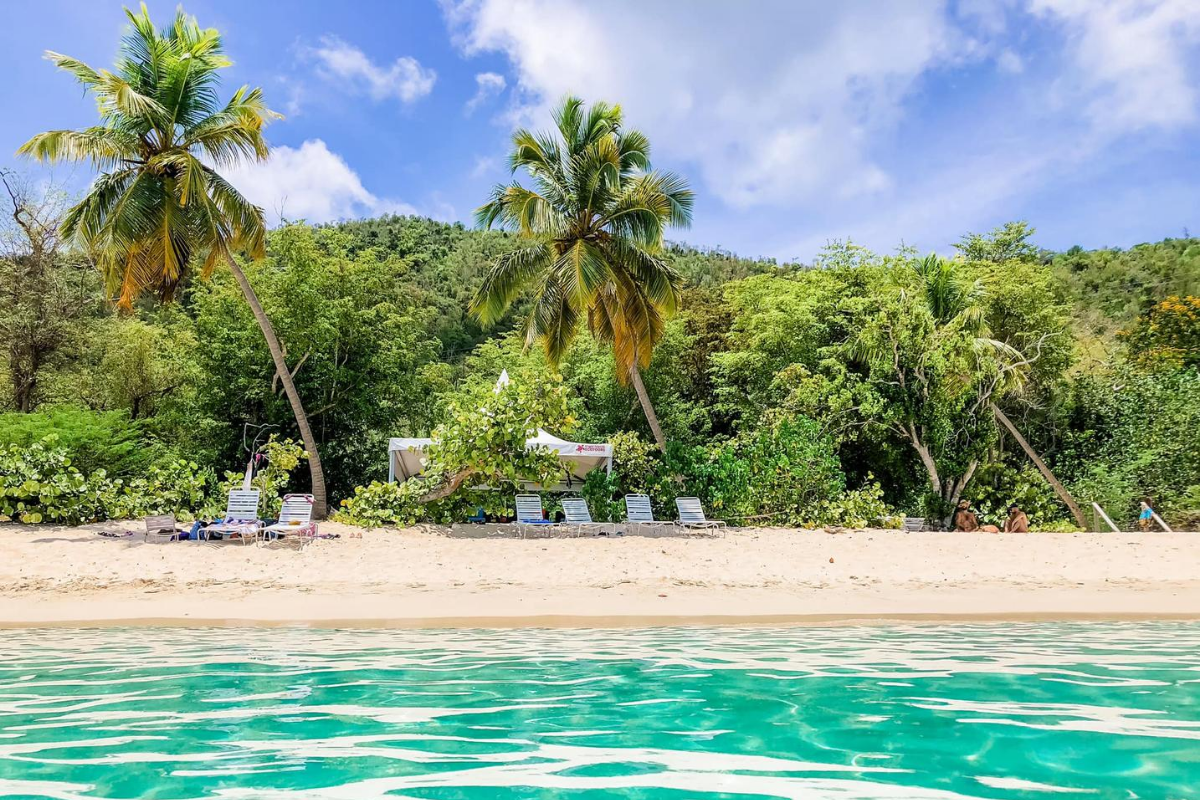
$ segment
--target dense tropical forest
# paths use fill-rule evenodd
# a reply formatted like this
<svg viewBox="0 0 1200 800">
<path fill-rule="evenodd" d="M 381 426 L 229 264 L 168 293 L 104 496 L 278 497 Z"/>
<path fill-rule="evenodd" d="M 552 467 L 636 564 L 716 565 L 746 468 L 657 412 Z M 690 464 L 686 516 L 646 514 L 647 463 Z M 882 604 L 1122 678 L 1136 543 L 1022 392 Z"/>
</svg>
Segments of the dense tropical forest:
<svg viewBox="0 0 1200 800">
<path fill-rule="evenodd" d="M 951 254 L 875 253 L 852 242 L 832 242 L 810 263 L 779 263 L 666 242 L 690 222 L 693 194 L 685 178 L 651 169 L 649 139 L 626 124 L 619 107 L 565 98 L 550 133 L 514 132 L 511 163 L 519 178 L 481 199 L 476 227 L 395 216 L 316 226 L 297 221 L 268 231 L 261 213 L 218 173 L 223 166 L 270 156 L 262 128 L 271 117 L 260 91 L 243 87 L 223 106 L 217 100 L 221 37 L 180 13 L 172 27 L 157 32 L 144 8 L 131 21 L 116 72 L 98 71 L 64 55 L 48 56 L 98 98 L 101 126 L 35 134 L 20 152 L 41 162 L 89 162 L 100 175 L 82 197 L 70 197 L 20 175 L 4 172 L 0 250 L 0 519 L 74 521 L 162 512 L 213 516 L 246 462 L 246 424 L 272 432 L 256 482 L 275 503 L 285 488 L 311 489 L 348 521 L 371 524 L 458 520 L 480 507 L 502 516 L 515 483 L 552 477 L 557 461 L 523 446 L 532 429 L 615 445 L 615 471 L 591 476 L 582 489 L 598 519 L 613 516 L 627 491 L 650 492 L 665 517 L 678 494 L 697 494 L 714 515 L 745 524 L 886 526 L 909 514 L 939 525 L 959 498 L 971 498 L 985 522 L 998 523 L 1009 503 L 1019 503 L 1039 529 L 1097 528 L 1092 502 L 1127 526 L 1146 498 L 1173 524 L 1194 528 L 1200 513 L 1200 239 L 1169 239 L 1128 249 L 1045 251 L 1023 221 L 962 237 Z M 433 434 L 425 478 L 386 485 L 388 438 Z M 505 368 L 513 378 L 511 389 L 491 390 Z"/>
<path fill-rule="evenodd" d="M 616 444 L 617 470 L 604 486 L 588 486 L 594 504 L 633 489 L 648 489 L 664 500 L 684 491 L 699 493 L 718 514 L 778 523 L 873 522 L 890 513 L 941 514 L 948 496 L 936 490 L 908 429 L 915 426 L 942 482 L 959 482 L 987 519 L 999 519 L 1007 502 L 1018 501 L 1043 528 L 1071 520 L 1045 479 L 979 400 L 989 393 L 1073 494 L 1128 522 L 1142 496 L 1150 496 L 1171 522 L 1186 524 L 1200 512 L 1200 400 L 1200 240 L 1176 239 L 1120 250 L 1049 252 L 1038 249 L 1032 228 L 1015 223 L 988 234 L 964 236 L 956 256 L 930 265 L 913 253 L 877 254 L 850 243 L 833 243 L 811 264 L 781 264 L 679 245 L 668 246 L 667 261 L 683 278 L 682 307 L 667 323 L 644 378 L 668 444 L 660 454 L 632 389 L 618 381 L 612 350 L 580 336 L 560 365 L 567 413 L 547 423 L 561 435 Z M 217 476 L 243 468 L 242 423 L 272 423 L 282 438 L 297 438 L 291 411 L 272 375 L 272 359 L 234 280 L 226 271 L 187 280 L 169 305 L 149 299 L 124 312 L 109 301 L 95 266 L 57 241 L 8 224 L 0 266 L 0 329 L 7 344 L 0 393 L 0 440 L 11 444 L 0 465 L 16 476 L 31 447 L 49 436 L 85 479 L 100 473 L 144 492 L 174 492 L 170 502 L 199 509 L 195 484 L 216 486 Z M 324 225 L 289 224 L 269 233 L 266 258 L 245 268 L 276 329 L 317 437 L 333 503 L 352 497 L 356 487 L 386 479 L 388 437 L 426 435 L 448 419 L 458 400 L 491 385 L 502 368 L 532 383 L 554 374 L 540 347 L 525 348 L 521 326 L 529 301 L 520 301 L 486 331 L 466 310 L 496 257 L 516 246 L 513 236 L 407 216 Z M 976 345 L 982 337 L 1010 345 L 1028 363 L 1017 380 L 996 382 L 996 358 Z M 45 226 L 66 206 L 62 198 L 34 193 L 10 178 L 17 203 Z M 400 503 L 377 489 L 376 506 Z M 290 477 L 298 489 L 308 484 L 302 469 Z M 103 507 L 62 511 L 87 517 Z M 388 509 L 362 511 L 384 522 Z"/>
</svg>

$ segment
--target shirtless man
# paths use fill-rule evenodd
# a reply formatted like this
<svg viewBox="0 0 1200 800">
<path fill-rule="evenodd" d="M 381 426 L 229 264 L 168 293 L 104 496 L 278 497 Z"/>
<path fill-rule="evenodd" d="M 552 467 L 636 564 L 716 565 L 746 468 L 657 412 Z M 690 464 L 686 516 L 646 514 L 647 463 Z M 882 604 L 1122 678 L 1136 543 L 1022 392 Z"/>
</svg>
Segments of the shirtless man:
<svg viewBox="0 0 1200 800">
<path fill-rule="evenodd" d="M 962 498 L 959 502 L 953 515 L 952 522 L 954 530 L 960 532 L 974 532 L 979 530 L 979 525 L 977 517 L 970 509 L 970 501 Z"/>
<path fill-rule="evenodd" d="M 1027 516 L 1016 504 L 1011 504 L 1008 510 L 1009 514 L 1004 524 L 1004 532 L 1027 533 L 1029 529 L 1029 522 Z"/>
</svg>

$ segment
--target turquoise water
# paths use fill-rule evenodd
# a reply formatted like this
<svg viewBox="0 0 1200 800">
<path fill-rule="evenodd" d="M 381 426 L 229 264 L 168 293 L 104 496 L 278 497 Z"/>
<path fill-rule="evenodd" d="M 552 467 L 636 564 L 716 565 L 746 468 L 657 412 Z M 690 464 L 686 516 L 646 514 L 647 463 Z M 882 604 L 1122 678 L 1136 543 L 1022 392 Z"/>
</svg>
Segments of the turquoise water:
<svg viewBox="0 0 1200 800">
<path fill-rule="evenodd" d="M 1065 792 L 1100 798 L 1200 798 L 1200 625 L 1189 623 L 1117 623 L 753 628 L 673 628 L 628 630 L 368 631 L 119 629 L 0 631 L 0 796 L 73 798 L 672 798 L 1047 798 Z"/>
</svg>

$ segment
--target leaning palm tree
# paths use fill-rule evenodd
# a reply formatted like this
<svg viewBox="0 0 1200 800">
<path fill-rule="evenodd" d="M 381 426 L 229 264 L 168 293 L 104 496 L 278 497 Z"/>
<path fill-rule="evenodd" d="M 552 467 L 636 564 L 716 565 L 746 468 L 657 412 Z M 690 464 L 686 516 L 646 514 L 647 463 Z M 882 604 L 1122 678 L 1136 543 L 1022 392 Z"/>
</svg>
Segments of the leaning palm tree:
<svg viewBox="0 0 1200 800">
<path fill-rule="evenodd" d="M 260 88 L 243 87 L 222 107 L 217 98 L 218 70 L 229 66 L 218 30 L 201 28 L 180 9 L 171 27 L 157 32 L 143 3 L 139 14 L 125 10 L 133 26 L 124 38 L 115 71 L 98 70 L 67 56 L 48 51 L 47 58 L 76 78 L 97 101 L 102 124 L 79 130 L 54 130 L 36 135 L 21 147 L 19 153 L 47 162 L 88 161 L 101 173 L 84 198 L 67 213 L 63 225 L 63 237 L 93 254 L 113 296 L 127 309 L 145 292 L 169 301 L 194 263 L 204 277 L 223 261 L 237 281 L 263 333 L 308 453 L 317 514 L 325 510 L 325 483 L 316 444 L 277 337 L 234 253 L 257 259 L 264 257 L 266 232 L 262 209 L 249 202 L 216 171 L 246 160 L 264 161 L 269 155 L 262 128 L 276 115 L 266 107 Z"/>
<path fill-rule="evenodd" d="M 666 442 L 641 376 L 663 332 L 665 318 L 677 308 L 680 294 L 680 276 L 661 258 L 666 227 L 690 225 L 694 195 L 684 180 L 671 173 L 650 171 L 648 139 L 640 132 L 623 129 L 621 107 L 599 102 L 586 109 L 581 99 L 567 96 L 554 114 L 558 136 L 516 130 L 509 162 L 514 173 L 523 168 L 532 180 L 532 189 L 515 182 L 494 188 L 490 201 L 475 212 L 480 227 L 497 226 L 518 233 L 520 247 L 497 258 L 471 304 L 471 311 L 487 325 L 496 322 L 523 290 L 533 285 L 533 307 L 524 327 L 527 345 L 540 340 L 551 363 L 558 365 L 584 321 L 594 337 L 613 348 L 619 381 L 633 385 L 659 448 Z"/>
</svg>

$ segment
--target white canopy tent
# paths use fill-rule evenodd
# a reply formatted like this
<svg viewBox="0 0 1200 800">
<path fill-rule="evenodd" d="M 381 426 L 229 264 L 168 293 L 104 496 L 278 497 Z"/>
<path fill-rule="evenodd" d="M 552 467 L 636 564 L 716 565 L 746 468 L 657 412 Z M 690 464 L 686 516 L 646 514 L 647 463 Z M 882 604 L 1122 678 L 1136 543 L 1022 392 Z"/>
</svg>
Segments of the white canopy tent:
<svg viewBox="0 0 1200 800">
<path fill-rule="evenodd" d="M 563 476 L 557 485 L 543 488 L 548 491 L 564 492 L 579 488 L 589 472 L 602 466 L 611 474 L 613 456 L 611 444 L 596 444 L 569 442 L 538 428 L 535 436 L 526 440 L 526 447 L 531 448 L 540 446 L 557 452 L 563 469 Z M 424 469 L 423 451 L 432 442 L 431 438 L 392 438 L 389 442 L 389 483 L 397 479 L 404 480 L 422 473 Z M 510 381 L 506 370 L 502 370 L 494 390 L 498 394 Z"/>
<path fill-rule="evenodd" d="M 608 444 L 569 442 L 538 428 L 536 435 L 526 440 L 526 447 L 531 448 L 540 446 L 557 452 L 563 469 L 562 478 L 556 485 L 543 487 L 547 491 L 563 492 L 579 489 L 588 473 L 602 466 L 607 473 L 612 471 L 612 446 Z M 433 441 L 428 438 L 391 438 L 389 444 L 389 481 L 404 480 L 422 473 L 424 469 L 424 449 Z"/>
</svg>

